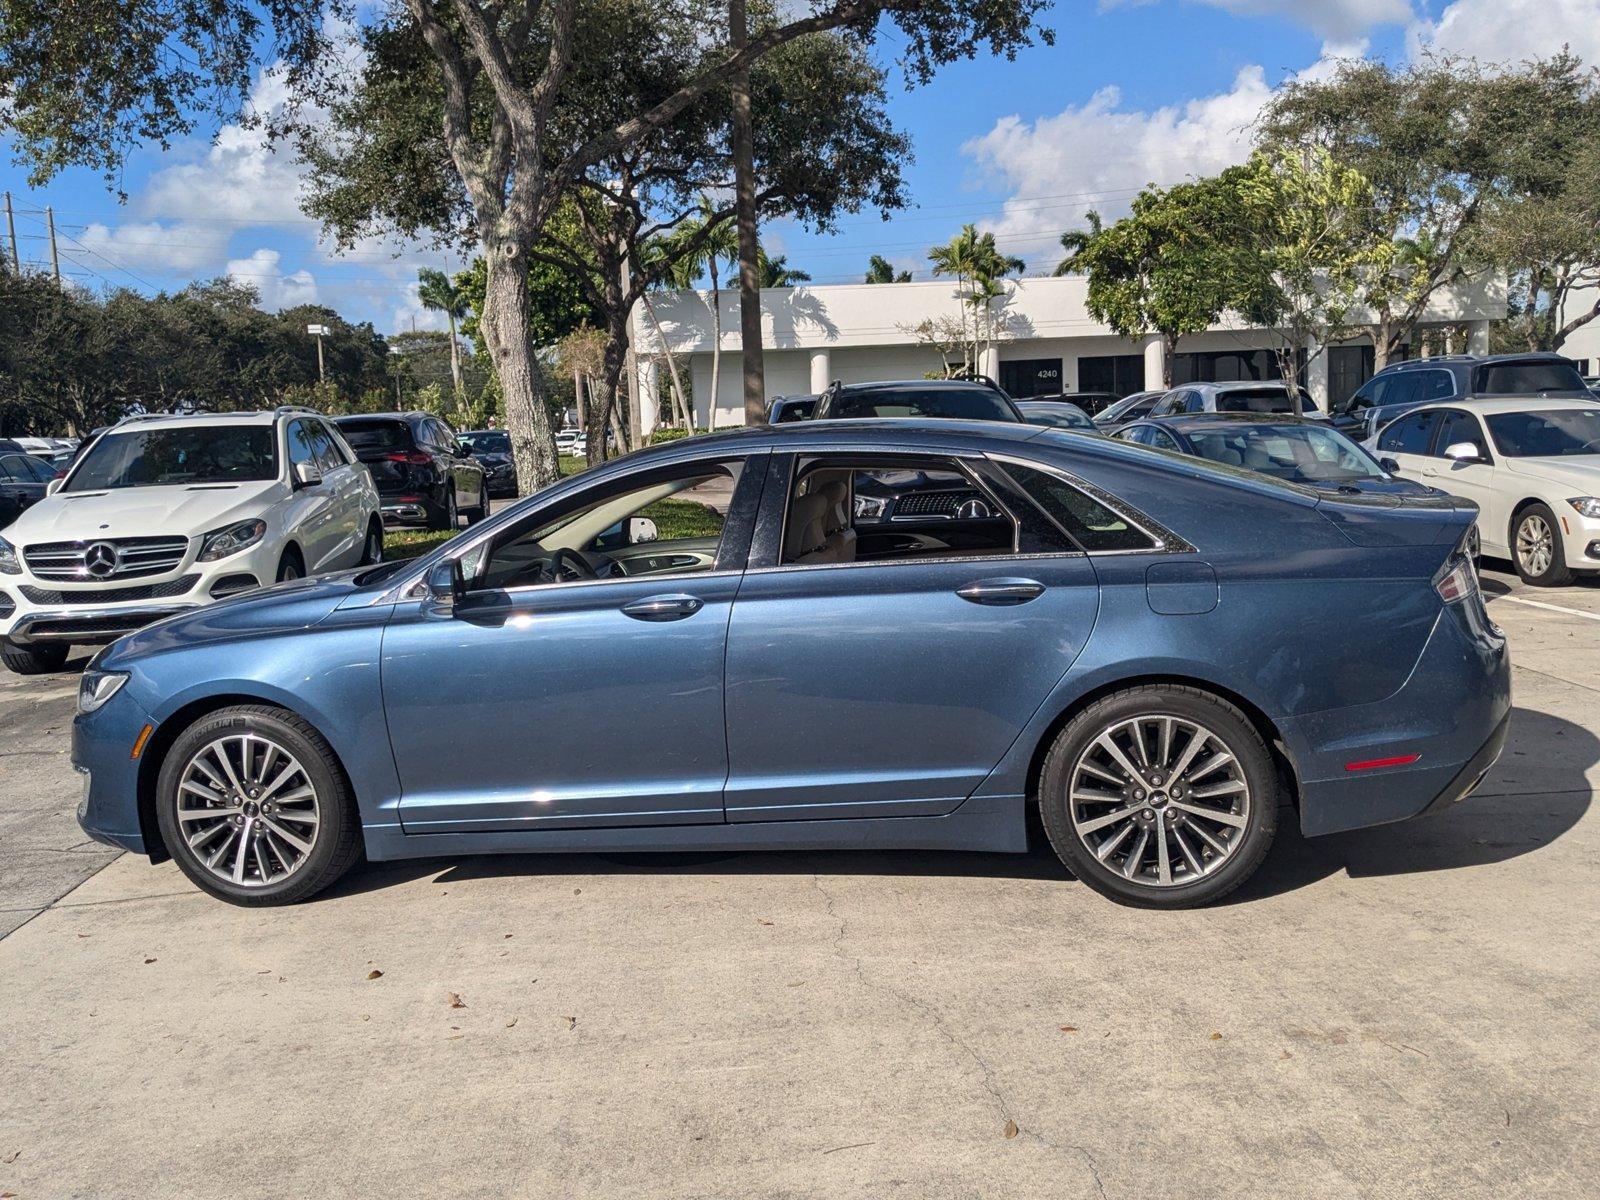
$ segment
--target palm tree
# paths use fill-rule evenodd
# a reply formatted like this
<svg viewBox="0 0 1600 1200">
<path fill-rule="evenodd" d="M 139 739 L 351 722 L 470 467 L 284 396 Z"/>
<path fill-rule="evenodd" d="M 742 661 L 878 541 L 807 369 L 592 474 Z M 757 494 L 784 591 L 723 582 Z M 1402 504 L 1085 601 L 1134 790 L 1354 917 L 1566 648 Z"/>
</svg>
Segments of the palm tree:
<svg viewBox="0 0 1600 1200">
<path fill-rule="evenodd" d="M 978 233 L 974 225 L 967 223 L 949 243 L 929 249 L 934 275 L 954 275 L 957 280 L 957 293 L 964 307 L 972 310 L 973 320 L 970 358 L 977 355 L 979 341 L 989 323 L 983 317 L 992 315 L 991 301 L 1004 292 L 996 283 L 1003 276 L 1024 270 L 1024 260 L 999 252 L 994 232 Z M 976 363 L 968 361 L 968 371 L 976 370 Z"/>
<path fill-rule="evenodd" d="M 470 306 L 466 295 L 445 272 L 423 267 L 419 272 L 418 300 L 427 309 L 444 312 L 448 321 L 453 389 L 458 404 L 463 388 L 456 322 L 469 314 Z"/>
<path fill-rule="evenodd" d="M 1066 255 L 1054 270 L 1054 276 L 1063 276 L 1077 272 L 1080 257 L 1088 247 L 1103 231 L 1102 219 L 1097 211 L 1091 210 L 1086 215 L 1088 228 L 1064 232 L 1060 238 L 1060 243 Z"/>
<path fill-rule="evenodd" d="M 788 268 L 786 256 L 768 257 L 764 249 L 758 249 L 758 269 L 761 279 L 760 287 L 765 288 L 781 288 L 792 287 L 799 283 L 808 282 L 811 278 L 808 272 L 798 268 Z"/>
<path fill-rule="evenodd" d="M 702 237 L 693 252 L 684 256 L 673 270 L 673 283 L 685 290 L 691 290 L 702 273 L 709 275 L 710 289 L 709 308 L 711 312 L 713 341 L 711 392 L 708 407 L 708 421 L 714 425 L 719 384 L 722 334 L 719 287 L 719 266 L 736 264 L 738 260 L 737 232 L 733 222 L 725 217 L 718 217 L 709 198 L 701 196 L 700 215 L 681 224 L 675 235 L 683 245 Z"/>
<path fill-rule="evenodd" d="M 892 264 L 881 255 L 873 254 L 869 260 L 869 267 L 863 280 L 868 284 L 905 283 L 911 281 L 912 275 L 910 271 L 896 272 Z"/>
</svg>

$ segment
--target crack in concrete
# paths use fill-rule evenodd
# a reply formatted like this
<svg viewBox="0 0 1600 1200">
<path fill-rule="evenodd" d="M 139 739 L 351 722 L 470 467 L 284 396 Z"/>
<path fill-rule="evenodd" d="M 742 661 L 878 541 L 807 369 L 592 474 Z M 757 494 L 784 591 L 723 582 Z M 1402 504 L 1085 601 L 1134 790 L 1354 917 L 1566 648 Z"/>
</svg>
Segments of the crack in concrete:
<svg viewBox="0 0 1600 1200">
<path fill-rule="evenodd" d="M 812 886 L 823 898 L 826 911 L 837 927 L 833 941 L 833 952 L 848 965 L 863 988 L 891 996 L 923 1017 L 942 1038 L 977 1067 L 981 1085 L 992 1099 L 1002 1121 L 1016 1126 L 1019 1134 L 1061 1154 L 1075 1155 L 1081 1160 L 1093 1179 L 1099 1198 L 1106 1200 L 1107 1195 L 1097 1161 L 1090 1150 L 1080 1145 L 1056 1142 L 1031 1129 L 1024 1129 L 997 1085 L 990 1064 L 972 1045 L 953 1031 L 935 1009 L 919 998 L 891 985 L 870 979 L 866 976 L 860 956 L 849 953 L 844 944 L 849 923 L 838 911 L 834 895 L 821 883 L 820 875 L 812 873 Z"/>
</svg>

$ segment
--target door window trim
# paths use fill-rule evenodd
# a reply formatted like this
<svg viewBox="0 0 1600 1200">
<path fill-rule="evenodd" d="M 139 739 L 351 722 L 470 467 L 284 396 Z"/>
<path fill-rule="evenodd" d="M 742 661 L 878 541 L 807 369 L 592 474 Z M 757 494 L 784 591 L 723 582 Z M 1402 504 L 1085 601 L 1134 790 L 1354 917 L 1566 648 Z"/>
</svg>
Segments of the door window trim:
<svg viewBox="0 0 1600 1200">
<path fill-rule="evenodd" d="M 1089 557 L 1164 554 L 1197 554 L 1195 546 L 1157 521 L 1089 481 L 1055 465 L 1018 455 L 991 452 L 988 459 L 1003 466 L 1010 463 L 1052 475 L 1101 504 L 1131 526 L 1147 536 L 1153 542 L 1150 547 L 1138 549 L 1092 550 L 1083 552 Z"/>
</svg>

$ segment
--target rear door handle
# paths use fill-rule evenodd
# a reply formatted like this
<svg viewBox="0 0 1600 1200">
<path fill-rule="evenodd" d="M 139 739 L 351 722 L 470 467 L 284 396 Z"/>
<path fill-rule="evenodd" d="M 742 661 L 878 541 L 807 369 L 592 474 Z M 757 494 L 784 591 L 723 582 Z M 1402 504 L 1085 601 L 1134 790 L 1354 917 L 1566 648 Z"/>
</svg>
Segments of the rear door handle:
<svg viewBox="0 0 1600 1200">
<path fill-rule="evenodd" d="M 703 606 L 703 602 L 697 598 L 689 595 L 674 594 L 653 596 L 631 602 L 623 606 L 621 611 L 633 619 L 650 622 L 664 622 L 684 619 L 697 613 Z"/>
<path fill-rule="evenodd" d="M 1025 603 L 1044 593 L 1046 587 L 1036 581 L 1023 578 L 995 578 L 975 581 L 957 589 L 956 595 L 972 603 L 995 606 L 1007 606 Z"/>
</svg>

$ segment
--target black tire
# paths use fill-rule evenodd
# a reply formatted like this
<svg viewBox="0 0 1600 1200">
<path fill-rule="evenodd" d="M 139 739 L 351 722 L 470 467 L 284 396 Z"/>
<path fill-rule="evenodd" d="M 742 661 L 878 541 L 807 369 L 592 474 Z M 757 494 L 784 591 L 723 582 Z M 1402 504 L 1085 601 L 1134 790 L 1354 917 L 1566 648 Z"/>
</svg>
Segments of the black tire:
<svg viewBox="0 0 1600 1200">
<path fill-rule="evenodd" d="M 380 521 L 374 520 L 369 524 L 360 561 L 358 565 L 367 566 L 377 565 L 383 561 L 383 529 Z"/>
<path fill-rule="evenodd" d="M 1137 907 L 1175 909 L 1211 904 L 1244 883 L 1257 869 L 1274 839 L 1281 788 L 1278 774 L 1264 741 L 1246 716 L 1236 706 L 1200 689 L 1172 683 L 1136 686 L 1098 700 L 1072 718 L 1057 736 L 1044 763 L 1040 787 L 1041 818 L 1049 840 L 1061 861 L 1085 884 L 1117 902 Z M 1202 768 L 1212 758 L 1216 741 L 1231 753 L 1238 769 L 1229 768 L 1248 788 L 1237 803 L 1244 809 L 1242 828 L 1229 832 L 1212 822 L 1200 827 L 1192 814 L 1198 797 L 1185 797 L 1188 807 L 1182 810 L 1163 788 L 1152 787 L 1146 809 L 1159 803 L 1164 812 L 1148 830 L 1130 817 L 1127 842 L 1140 848 L 1140 862 L 1149 861 L 1146 837 L 1156 829 L 1168 830 L 1165 821 L 1188 822 L 1189 837 L 1167 841 L 1173 882 L 1163 885 L 1131 879 L 1107 863 L 1116 863 L 1114 850 L 1102 862 L 1074 825 L 1069 789 L 1074 771 L 1100 736 L 1137 718 L 1158 722 L 1167 716 L 1205 729 L 1214 740 L 1192 762 Z M 1180 851 L 1186 841 L 1205 865 L 1208 849 L 1196 834 L 1202 827 L 1229 839 L 1226 852 L 1200 873 L 1191 870 Z M 1122 832 L 1119 825 L 1107 826 L 1106 843 Z M 1190 767 L 1182 778 L 1206 774 Z M 1196 875 L 1192 882 L 1182 882 L 1185 875 Z M 1160 780 L 1169 788 L 1176 780 Z"/>
<path fill-rule="evenodd" d="M 467 525 L 472 525 L 486 518 L 490 511 L 490 499 L 487 481 L 486 478 L 480 482 L 479 499 L 478 505 L 468 512 Z"/>
<path fill-rule="evenodd" d="M 62 669 L 69 655 L 70 646 L 59 643 L 49 643 L 38 645 L 18 645 L 7 640 L 0 643 L 0 659 L 11 672 L 21 675 L 37 675 L 57 672 Z"/>
<path fill-rule="evenodd" d="M 276 583 L 300 579 L 304 577 L 306 573 L 304 562 L 297 548 L 291 546 L 286 549 L 280 560 L 276 575 Z"/>
<path fill-rule="evenodd" d="M 302 901 L 325 889 L 345 874 L 363 856 L 360 822 L 352 794 L 341 767 L 330 746 L 308 722 L 287 710 L 267 705 L 239 705 L 205 715 L 180 734 L 164 758 L 157 782 L 155 809 L 166 848 L 186 876 L 201 890 L 230 903 L 248 907 L 285 905 Z M 300 762 L 317 793 L 319 825 L 316 840 L 299 867 L 281 882 L 245 887 L 220 878 L 209 870 L 181 832 L 177 811 L 181 775 L 193 756 L 220 736 L 252 732 L 278 743 Z"/>
<path fill-rule="evenodd" d="M 444 500 L 437 502 L 427 502 L 425 506 L 427 528 L 431 531 L 453 531 L 459 527 L 459 518 L 453 480 L 447 479 L 444 488 Z"/>
<path fill-rule="evenodd" d="M 1520 578 L 1531 586 L 1546 587 L 1566 586 L 1574 581 L 1574 572 L 1566 565 L 1564 545 L 1557 518 L 1547 505 L 1535 501 L 1518 510 L 1512 521 L 1510 547 L 1513 564 Z M 1544 555 L 1542 561 L 1535 547 L 1539 544 L 1541 527 L 1543 531 Z"/>
</svg>

